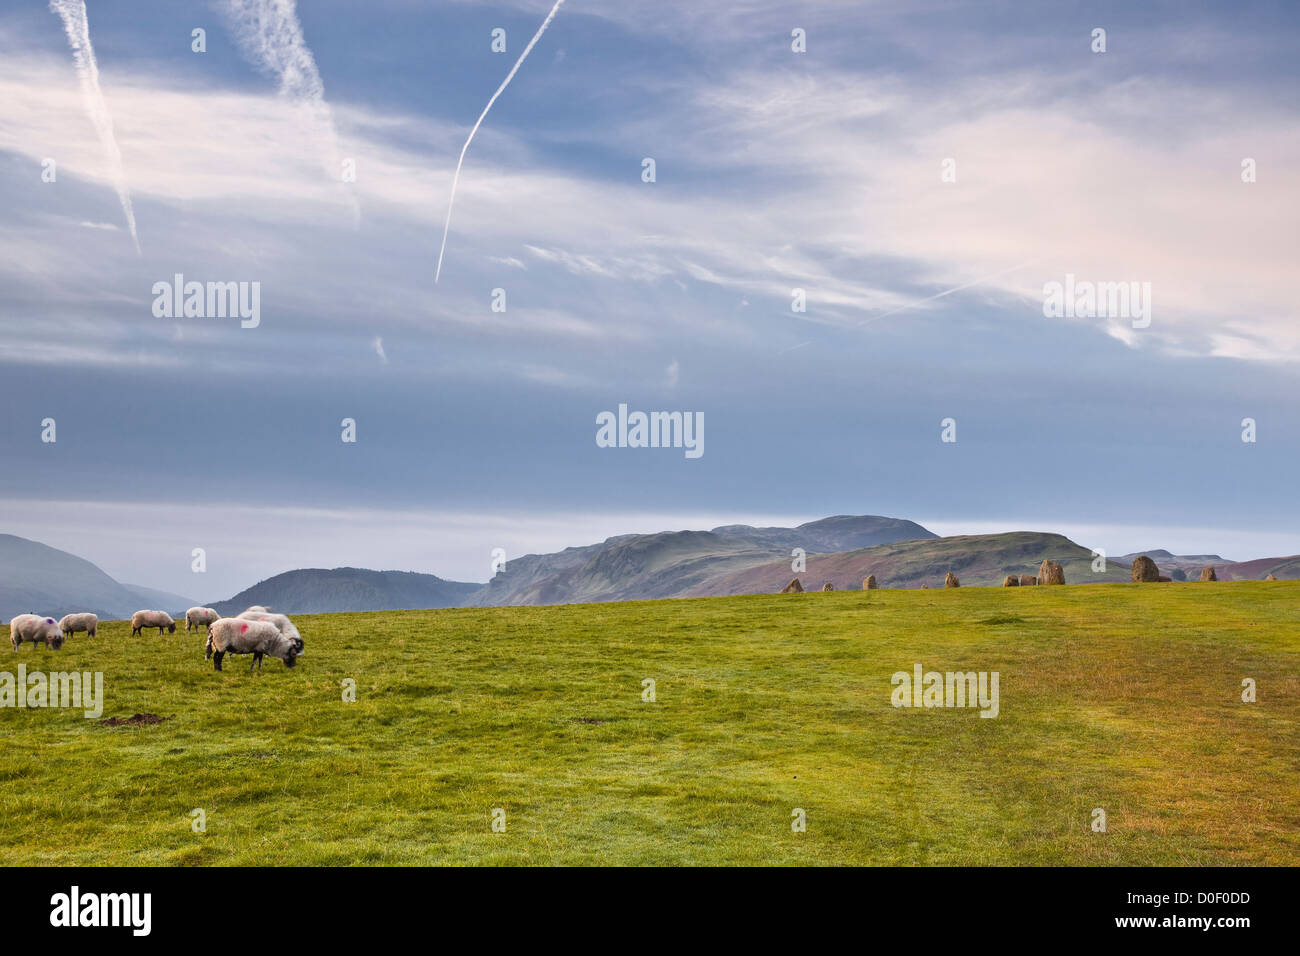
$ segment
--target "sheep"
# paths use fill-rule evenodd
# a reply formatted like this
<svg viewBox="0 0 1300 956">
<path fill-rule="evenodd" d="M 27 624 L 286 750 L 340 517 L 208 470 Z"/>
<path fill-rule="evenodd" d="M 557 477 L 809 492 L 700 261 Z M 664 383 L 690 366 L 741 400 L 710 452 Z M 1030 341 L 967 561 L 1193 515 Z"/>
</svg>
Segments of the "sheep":
<svg viewBox="0 0 1300 956">
<path fill-rule="evenodd" d="M 10 620 L 11 642 L 15 653 L 24 640 L 34 644 L 42 641 L 47 649 L 60 650 L 64 642 L 64 635 L 58 623 L 52 618 L 46 618 L 33 614 L 22 614 Z"/>
<path fill-rule="evenodd" d="M 304 652 L 304 642 L 296 627 L 286 615 L 268 612 L 258 606 L 254 606 L 238 615 L 239 619 L 263 621 L 273 623 L 280 632 L 292 641 L 295 646 L 296 652 L 300 657 Z"/>
<path fill-rule="evenodd" d="M 222 615 L 211 608 L 203 607 L 193 607 L 186 611 L 186 631 L 196 630 L 205 626 L 209 626 Z"/>
<path fill-rule="evenodd" d="M 91 637 L 96 637 L 98 618 L 94 613 L 84 612 L 82 613 L 71 613 L 63 617 L 59 622 L 60 630 L 66 637 L 70 637 L 72 633 L 84 631 Z"/>
<path fill-rule="evenodd" d="M 249 671 L 260 667 L 265 654 L 282 659 L 289 668 L 294 668 L 298 654 L 292 639 L 281 633 L 273 622 L 234 618 L 220 618 L 209 626 L 205 658 L 213 658 L 215 671 L 222 671 L 222 659 L 225 653 L 239 654 L 250 653 L 254 656 Z"/>
<path fill-rule="evenodd" d="M 132 628 L 132 636 L 142 633 L 143 627 L 158 627 L 160 636 L 165 628 L 170 633 L 175 633 L 175 621 L 165 612 L 158 610 L 142 610 L 134 613 L 131 618 Z"/>
<path fill-rule="evenodd" d="M 254 606 L 250 606 L 244 613 L 254 612 L 265 613 L 269 613 L 271 609 L 265 606 L 256 605 Z"/>
</svg>

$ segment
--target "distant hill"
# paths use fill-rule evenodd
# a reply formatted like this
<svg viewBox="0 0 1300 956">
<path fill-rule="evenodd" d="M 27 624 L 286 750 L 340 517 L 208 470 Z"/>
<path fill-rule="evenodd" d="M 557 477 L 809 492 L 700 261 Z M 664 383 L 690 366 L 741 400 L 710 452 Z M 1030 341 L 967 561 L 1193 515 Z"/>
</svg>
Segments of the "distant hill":
<svg viewBox="0 0 1300 956">
<path fill-rule="evenodd" d="M 483 585 L 448 581 L 433 575 L 412 572 L 380 571 L 352 568 L 302 569 L 286 572 L 260 582 L 227 600 L 214 602 L 209 605 L 223 615 L 236 614 L 253 605 L 261 605 L 283 613 L 315 613 L 456 607 Z"/>
<path fill-rule="evenodd" d="M 1091 572 L 1092 552 L 1057 534 L 1028 531 L 942 538 L 909 520 L 871 516 L 832 516 L 792 528 L 727 525 L 707 531 L 691 530 L 615 536 L 596 544 L 515 558 L 487 584 L 456 582 L 421 573 L 350 568 L 292 570 L 273 577 L 211 606 L 226 615 L 258 603 L 290 614 L 480 606 L 537 605 L 776 592 L 797 574 L 806 589 L 816 589 L 829 579 L 836 589 L 858 589 L 866 574 L 875 574 L 881 587 L 941 587 L 945 573 L 952 570 L 966 586 L 1000 585 L 1006 574 L 1035 573 L 1044 557 L 1062 562 L 1069 584 L 1128 580 L 1133 554 L 1110 558 L 1104 575 Z M 57 617 L 72 611 L 92 611 L 104 619 L 126 618 L 140 608 L 160 608 L 176 616 L 202 602 L 164 591 L 119 583 L 89 561 L 40 543 L 0 533 L 0 622 L 29 611 Z M 1213 555 L 1176 555 L 1160 548 L 1148 552 L 1164 574 L 1198 579 L 1201 567 L 1212 566 L 1221 580 L 1260 580 L 1270 573 L 1281 579 L 1300 579 L 1300 555 L 1235 562 Z M 806 552 L 806 572 L 791 571 L 792 549 Z"/>
<path fill-rule="evenodd" d="M 6 622 L 14 615 L 31 612 L 56 617 L 75 611 L 90 611 L 105 619 L 122 619 L 143 608 L 159 608 L 174 613 L 190 606 L 183 598 L 147 589 L 137 589 L 121 584 L 89 561 L 46 545 L 10 534 L 0 534 L 0 618 Z"/>
<path fill-rule="evenodd" d="M 506 568 L 464 602 L 468 606 L 530 605 L 649 599 L 721 593 L 711 588 L 710 581 L 781 559 L 788 565 L 794 548 L 802 548 L 807 554 L 828 553 L 904 540 L 932 539 L 937 536 L 913 521 L 879 516 L 836 516 L 789 528 L 730 525 L 707 531 L 682 531 L 612 537 L 601 543 L 544 555 L 528 555 L 509 561 Z"/>
<path fill-rule="evenodd" d="M 1041 561 L 1047 558 L 1061 563 L 1069 584 L 1130 580 L 1129 568 L 1109 561 L 1106 573 L 1092 572 L 1092 552 L 1059 534 L 1035 532 L 1013 532 L 1000 534 L 957 536 L 895 543 L 841 553 L 808 558 L 806 573 L 793 573 L 788 559 L 744 569 L 706 583 L 691 595 L 729 595 L 777 591 L 797 575 L 806 590 L 817 590 L 828 580 L 837 590 L 860 589 L 865 576 L 874 573 L 881 588 L 937 587 L 942 587 L 946 573 L 952 571 L 965 586 L 1000 586 L 1007 574 L 1036 574 Z"/>
<path fill-rule="evenodd" d="M 1300 555 L 1254 559 L 1246 561 L 1230 561 L 1217 555 L 1175 555 L 1166 550 L 1142 551 L 1111 559 L 1131 567 L 1132 560 L 1141 553 L 1153 559 L 1162 573 L 1178 579 L 1177 572 L 1182 571 L 1188 580 L 1198 580 L 1203 567 L 1213 567 L 1219 580 L 1261 580 L 1271 573 L 1279 580 L 1300 579 Z"/>
<path fill-rule="evenodd" d="M 146 608 L 153 608 L 166 610 L 174 616 L 178 611 L 182 612 L 200 603 L 195 599 L 185 597 L 174 593 L 132 584 L 123 584 L 124 587 L 133 592 L 139 597 L 139 602 L 137 609 Z"/>
<path fill-rule="evenodd" d="M 1300 554 L 1285 557 L 1265 558 L 1230 563 L 1223 565 L 1215 565 L 1216 575 L 1223 580 L 1261 580 L 1271 573 L 1279 580 L 1300 579 Z"/>
</svg>

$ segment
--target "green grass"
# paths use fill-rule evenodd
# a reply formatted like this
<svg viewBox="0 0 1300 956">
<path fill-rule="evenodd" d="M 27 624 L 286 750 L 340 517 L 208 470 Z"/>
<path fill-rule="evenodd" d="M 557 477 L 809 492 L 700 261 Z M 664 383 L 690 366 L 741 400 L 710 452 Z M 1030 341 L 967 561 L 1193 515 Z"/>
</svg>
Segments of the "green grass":
<svg viewBox="0 0 1300 956">
<path fill-rule="evenodd" d="M 104 624 L 95 640 L 78 634 L 59 654 L 22 646 L 0 669 L 102 670 L 108 717 L 148 712 L 171 718 L 158 725 L 109 727 L 67 710 L 0 710 L 0 864 L 217 864 L 1300 864 L 1300 581 L 847 592 L 571 606 L 300 616 L 308 653 L 294 671 L 273 660 L 250 676 L 247 658 L 230 658 L 219 675 L 203 658 L 203 637 L 183 634 L 131 638 L 126 622 Z M 981 720 L 976 710 L 893 709 L 890 676 L 918 662 L 928 669 L 1000 671 L 1001 715 Z M 1108 814 L 1108 833 L 1092 833 L 1089 814 L 1098 806 Z M 1242 677 L 1258 681 L 1258 702 L 1240 702 Z M 807 833 L 791 832 L 792 809 L 807 811 Z M 190 831 L 193 808 L 207 812 L 207 833 Z M 356 680 L 358 702 L 342 702 L 341 681 Z M 507 811 L 506 833 L 489 829 L 496 806 Z M 642 679 L 656 680 L 657 702 L 641 701 Z"/>
</svg>

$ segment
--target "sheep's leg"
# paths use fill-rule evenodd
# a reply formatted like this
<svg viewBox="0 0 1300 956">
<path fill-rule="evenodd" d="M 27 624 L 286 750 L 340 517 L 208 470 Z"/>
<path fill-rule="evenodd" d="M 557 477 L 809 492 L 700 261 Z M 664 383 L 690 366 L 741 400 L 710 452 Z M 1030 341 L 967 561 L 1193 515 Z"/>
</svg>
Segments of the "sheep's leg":
<svg viewBox="0 0 1300 956">
<path fill-rule="evenodd" d="M 225 652 L 221 651 L 216 651 L 213 658 L 214 662 L 214 671 L 222 671 L 222 659 Z"/>
</svg>

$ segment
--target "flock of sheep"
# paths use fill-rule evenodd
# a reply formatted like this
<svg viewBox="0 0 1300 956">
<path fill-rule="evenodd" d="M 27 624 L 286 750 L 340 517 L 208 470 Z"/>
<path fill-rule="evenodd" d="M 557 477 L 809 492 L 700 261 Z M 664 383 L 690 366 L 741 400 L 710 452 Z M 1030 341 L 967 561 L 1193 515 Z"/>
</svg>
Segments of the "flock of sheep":
<svg viewBox="0 0 1300 956">
<path fill-rule="evenodd" d="M 281 659 L 292 669 L 304 651 L 304 642 L 296 627 L 288 617 L 254 605 L 236 617 L 223 619 L 213 608 L 194 607 L 186 611 L 186 632 L 207 628 L 206 659 L 213 659 L 215 671 L 222 671 L 222 660 L 225 654 L 252 654 L 250 670 L 261 665 L 265 655 Z M 59 620 L 34 614 L 17 615 L 10 622 L 11 642 L 15 652 L 24 641 L 34 644 L 43 643 L 46 649 L 59 650 L 73 633 L 85 632 L 90 638 L 96 636 L 99 619 L 94 613 L 70 613 Z M 158 627 L 158 634 L 176 632 L 176 622 L 168 613 L 158 610 L 140 610 L 131 616 L 132 636 L 142 635 L 145 628 Z"/>
</svg>

